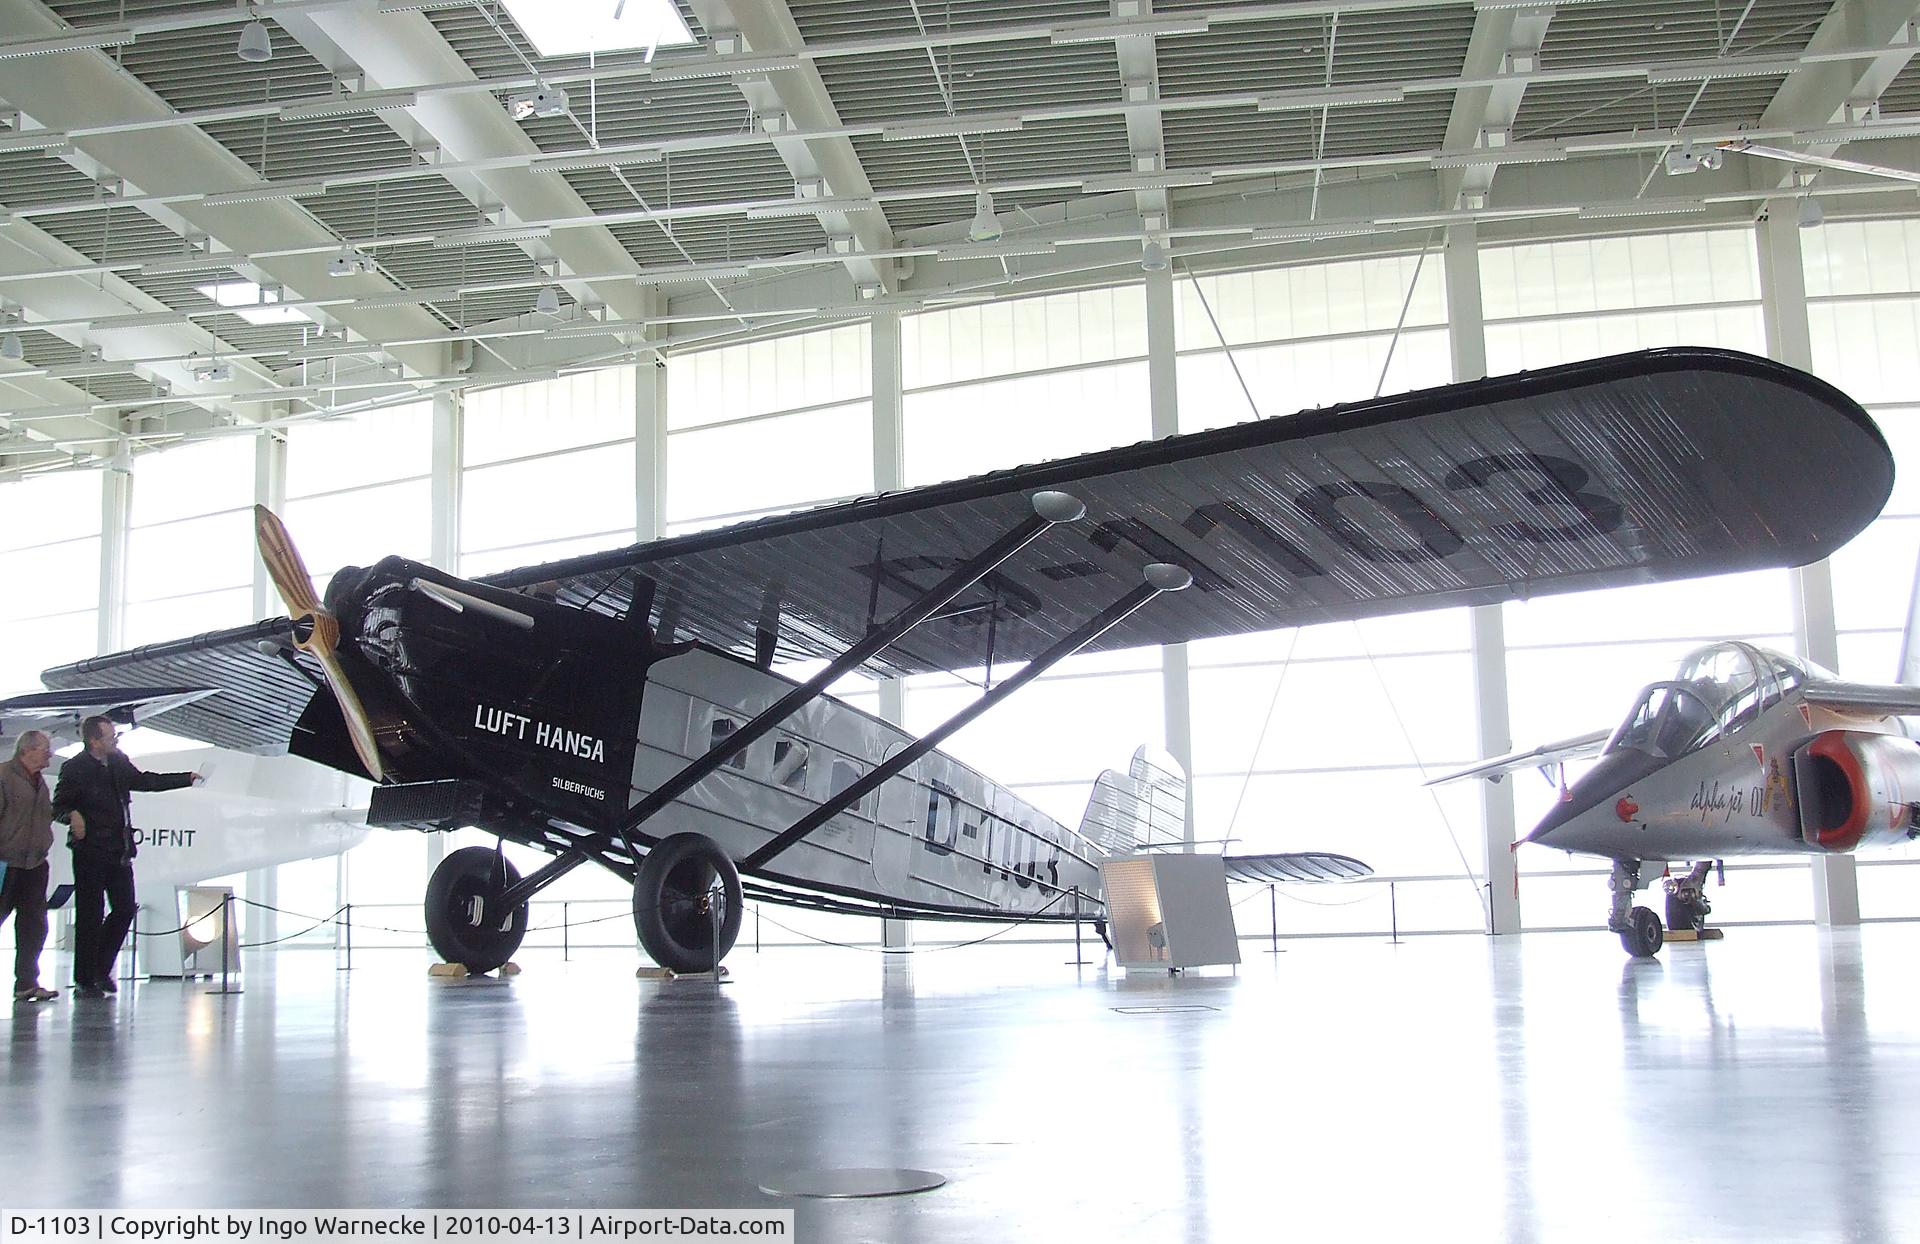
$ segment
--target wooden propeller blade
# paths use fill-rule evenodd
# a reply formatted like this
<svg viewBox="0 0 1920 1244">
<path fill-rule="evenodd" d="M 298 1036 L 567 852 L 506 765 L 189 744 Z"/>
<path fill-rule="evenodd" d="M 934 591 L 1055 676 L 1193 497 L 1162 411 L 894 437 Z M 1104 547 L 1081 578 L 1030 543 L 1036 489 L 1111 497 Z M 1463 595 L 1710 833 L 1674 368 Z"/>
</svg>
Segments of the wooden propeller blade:
<svg viewBox="0 0 1920 1244">
<path fill-rule="evenodd" d="M 322 647 L 315 645 L 310 649 L 320 662 L 324 676 L 338 703 L 356 752 L 371 777 L 377 782 L 384 780 L 384 771 L 373 727 L 365 708 L 340 664 L 331 642 Z"/>
<path fill-rule="evenodd" d="M 281 520 L 266 507 L 255 505 L 256 531 L 259 553 L 293 620 L 310 622 L 311 631 L 303 641 L 296 630 L 296 646 L 315 655 L 321 666 L 324 677 L 339 707 L 359 759 L 375 782 L 384 780 L 384 770 L 370 717 L 339 661 L 335 650 L 339 635 L 338 620 L 323 608 L 302 558 Z"/>
<path fill-rule="evenodd" d="M 322 613 L 322 604 L 312 585 L 312 580 L 286 528 L 277 515 L 263 505 L 255 505 L 256 539 L 260 555 L 290 615 L 296 619 L 303 615 Z"/>
</svg>

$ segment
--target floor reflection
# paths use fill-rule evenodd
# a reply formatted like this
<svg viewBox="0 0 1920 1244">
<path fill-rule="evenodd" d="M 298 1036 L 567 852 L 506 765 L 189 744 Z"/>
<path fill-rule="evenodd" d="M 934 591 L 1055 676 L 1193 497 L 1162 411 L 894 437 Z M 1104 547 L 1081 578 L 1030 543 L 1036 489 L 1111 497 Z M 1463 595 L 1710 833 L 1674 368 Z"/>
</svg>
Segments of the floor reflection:
<svg viewBox="0 0 1920 1244">
<path fill-rule="evenodd" d="M 836 950 L 736 954 L 732 982 L 636 980 L 624 954 L 531 962 L 514 981 L 429 981 L 421 955 L 361 953 L 349 974 L 321 954 L 250 963 L 246 994 L 222 1000 L 182 983 L 145 982 L 113 1001 L 16 1009 L 7 1039 L 8 1126 L 0 1134 L 11 1202 L 77 1206 L 766 1206 L 761 1180 L 797 1168 L 914 1167 L 947 1175 L 944 1189 L 880 1202 L 796 1202 L 803 1239 L 942 1241 L 1069 1235 L 1127 1241 L 1236 1239 L 1252 1223 L 1295 1238 L 1563 1240 L 1649 1227 L 1678 1238 L 1897 1239 L 1920 1212 L 1907 1172 L 1920 1147 L 1903 1123 L 1920 1105 L 1920 1013 L 1908 985 L 1920 924 L 1824 934 L 1806 927 L 1736 929 L 1720 944 L 1670 946 L 1656 963 L 1626 963 L 1613 939 L 1586 934 L 1289 943 L 1287 955 L 1250 957 L 1239 973 L 1131 977 L 1104 966 L 1075 967 L 1061 944 L 896 956 Z"/>
</svg>

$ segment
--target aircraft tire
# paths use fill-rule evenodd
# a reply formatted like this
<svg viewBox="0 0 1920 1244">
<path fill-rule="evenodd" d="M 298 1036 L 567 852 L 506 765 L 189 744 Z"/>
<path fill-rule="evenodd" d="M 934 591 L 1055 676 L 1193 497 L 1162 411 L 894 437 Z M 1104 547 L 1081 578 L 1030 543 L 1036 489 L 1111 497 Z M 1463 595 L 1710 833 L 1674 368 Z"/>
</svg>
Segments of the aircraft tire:
<svg viewBox="0 0 1920 1244">
<path fill-rule="evenodd" d="M 743 893 L 737 869 L 719 845 L 705 835 L 690 832 L 671 835 L 653 848 L 643 860 L 633 886 L 633 916 L 640 944 L 659 966 L 678 973 L 709 971 L 732 948 L 738 935 L 743 915 Z M 719 906 L 718 946 L 715 950 L 714 904 Z"/>
<path fill-rule="evenodd" d="M 1664 929 L 1658 915 L 1647 907 L 1634 907 L 1629 914 L 1626 928 L 1621 931 L 1620 936 L 1624 948 L 1633 958 L 1653 958 L 1664 943 Z"/>
<path fill-rule="evenodd" d="M 472 845 L 452 852 L 441 861 L 429 879 L 424 906 L 426 927 L 432 947 L 446 962 L 463 964 L 471 974 L 485 973 L 504 965 L 518 949 L 526 933 L 528 908 L 523 902 L 500 927 L 474 928 L 464 913 L 471 898 L 497 896 L 521 879 L 516 869 L 492 848 Z"/>
</svg>

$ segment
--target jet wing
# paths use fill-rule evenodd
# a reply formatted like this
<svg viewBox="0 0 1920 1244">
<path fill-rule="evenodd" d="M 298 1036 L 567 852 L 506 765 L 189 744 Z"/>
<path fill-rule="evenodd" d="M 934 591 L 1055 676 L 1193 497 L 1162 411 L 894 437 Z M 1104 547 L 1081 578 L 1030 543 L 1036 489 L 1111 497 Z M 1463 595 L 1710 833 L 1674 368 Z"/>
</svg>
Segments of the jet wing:
<svg viewBox="0 0 1920 1244">
<path fill-rule="evenodd" d="M 1031 659 L 1137 584 L 1147 562 L 1177 562 L 1195 574 L 1194 589 L 1161 597 L 1101 637 L 1088 650 L 1119 649 L 1390 613 L 1812 562 L 1830 553 L 1876 517 L 1891 490 L 1892 460 L 1884 438 L 1857 404 L 1823 381 L 1767 360 L 1719 350 L 1670 348 L 1235 425 L 506 572 L 485 581 L 617 615 L 651 589 L 651 616 L 664 632 L 748 655 L 770 642 L 778 660 L 835 656 L 941 576 L 1026 517 L 1034 491 L 1064 490 L 1086 502 L 1087 518 L 1043 534 L 944 612 L 868 663 L 869 673 L 899 675 Z"/>
<path fill-rule="evenodd" d="M 70 695 L 75 688 L 138 689 L 163 681 L 199 688 L 196 698 L 172 707 L 164 724 L 166 731 L 231 749 L 264 754 L 284 753 L 297 721 L 316 693 L 321 693 L 318 666 L 292 648 L 292 623 L 282 618 L 94 658 L 46 671 L 41 677 L 48 686 Z"/>
<path fill-rule="evenodd" d="M 1881 716 L 1920 716 L 1920 686 L 1857 683 L 1834 681 L 1817 681 L 1806 684 L 1801 691 L 1806 703 L 1844 713 Z"/>
<path fill-rule="evenodd" d="M 1495 781 L 1506 774 L 1521 769 L 1541 767 L 1573 759 L 1582 759 L 1596 755 L 1602 750 L 1611 734 L 1610 730 L 1602 729 L 1543 745 L 1530 750 L 1510 753 L 1485 760 L 1473 766 L 1429 779 L 1423 785 L 1434 786 L 1470 778 L 1484 778 Z"/>
<path fill-rule="evenodd" d="M 1338 854 L 1323 852 L 1299 852 L 1228 856 L 1224 857 L 1225 874 L 1229 881 L 1251 884 L 1296 883 L 1324 883 L 1354 881 L 1373 875 L 1374 870 L 1363 862 Z"/>
<path fill-rule="evenodd" d="M 90 716 L 106 716 L 124 725 L 143 724 L 154 717 L 195 703 L 217 693 L 214 689 L 201 687 L 85 687 L 67 691 L 35 692 L 0 700 L 0 737 L 15 738 L 29 730 L 41 730 L 54 737 L 57 746 L 80 740 L 80 725 Z"/>
</svg>

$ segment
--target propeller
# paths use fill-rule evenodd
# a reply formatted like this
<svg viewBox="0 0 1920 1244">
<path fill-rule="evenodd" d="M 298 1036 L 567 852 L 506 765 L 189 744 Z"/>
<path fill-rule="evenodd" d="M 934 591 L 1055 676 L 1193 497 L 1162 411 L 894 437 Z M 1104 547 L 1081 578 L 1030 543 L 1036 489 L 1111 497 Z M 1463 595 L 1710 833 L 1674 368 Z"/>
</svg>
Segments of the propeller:
<svg viewBox="0 0 1920 1244">
<path fill-rule="evenodd" d="M 385 778 L 373 726 L 366 710 L 339 661 L 336 651 L 340 633 L 339 620 L 324 608 L 312 584 L 311 577 L 283 522 L 265 506 L 255 505 L 256 537 L 260 555 L 294 623 L 293 639 L 296 647 L 313 655 L 319 661 L 327 684 L 338 703 L 359 759 L 375 781 Z"/>
</svg>

